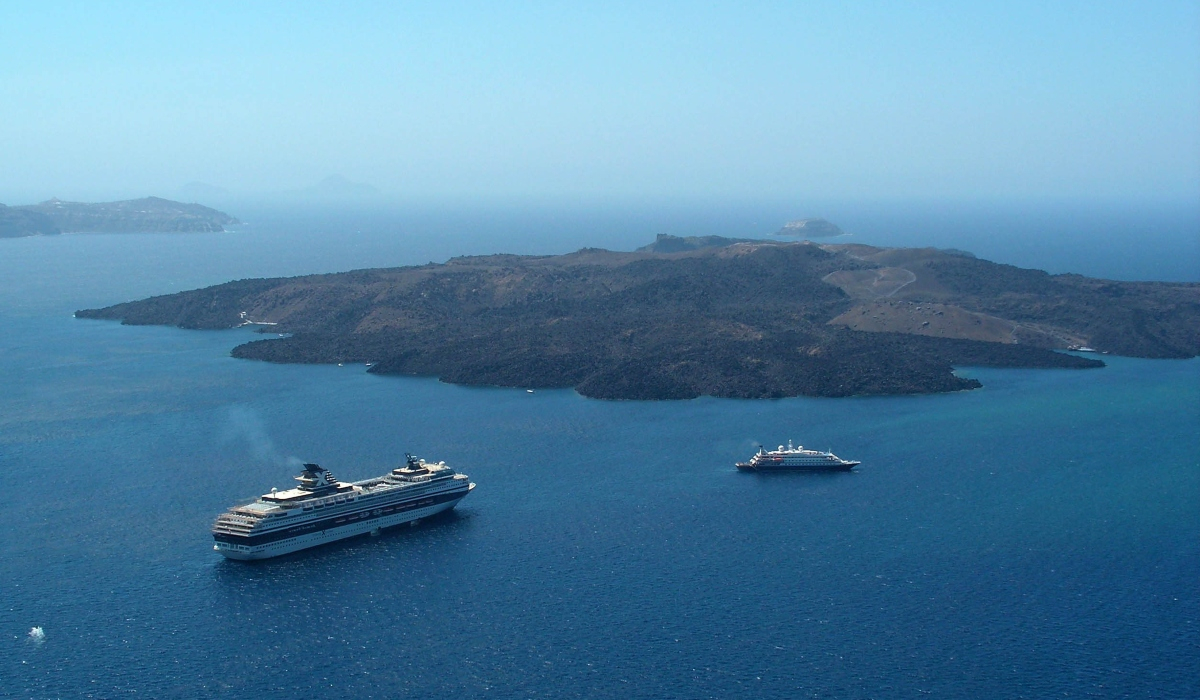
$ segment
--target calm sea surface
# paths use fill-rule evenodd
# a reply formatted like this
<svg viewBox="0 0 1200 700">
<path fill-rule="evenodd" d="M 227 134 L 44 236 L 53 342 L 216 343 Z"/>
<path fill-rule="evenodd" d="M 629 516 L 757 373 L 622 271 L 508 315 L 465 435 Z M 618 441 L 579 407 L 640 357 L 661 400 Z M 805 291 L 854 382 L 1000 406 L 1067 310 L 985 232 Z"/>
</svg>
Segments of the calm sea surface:
<svg viewBox="0 0 1200 700">
<path fill-rule="evenodd" d="M 370 376 L 361 367 L 279 366 L 230 359 L 230 348 L 256 336 L 248 331 L 200 332 L 74 320 L 72 310 L 246 277 L 426 262 L 460 254 L 503 251 L 557 253 L 587 245 L 632 248 L 660 232 L 687 234 L 687 221 L 512 216 L 491 229 L 472 218 L 260 219 L 239 233 L 189 236 L 103 235 L 0 241 L 0 696 L 24 698 L 565 697 L 612 698 L 1199 697 L 1200 663 L 1200 361 L 1149 361 L 1109 357 L 1107 369 L 1086 371 L 959 370 L 984 382 L 984 389 L 941 397 L 601 403 L 572 393 L 455 387 L 434 380 Z M 346 480 L 372 477 L 400 463 L 406 450 L 468 472 L 479 488 L 448 516 L 257 565 L 226 561 L 212 551 L 208 529 L 217 512 L 238 501 L 290 482 L 289 456 L 319 462 Z M 853 474 L 759 476 L 735 473 L 733 461 L 790 438 L 864 462 Z M 1072 270 L 1043 240 L 1017 237 L 957 244 L 1005 262 Z M 1154 270 L 1156 259 L 1119 247 L 1077 260 L 1076 271 Z M 1185 258 L 1164 263 L 1165 278 L 1196 279 Z M 939 228 L 934 246 L 959 242 Z"/>
</svg>

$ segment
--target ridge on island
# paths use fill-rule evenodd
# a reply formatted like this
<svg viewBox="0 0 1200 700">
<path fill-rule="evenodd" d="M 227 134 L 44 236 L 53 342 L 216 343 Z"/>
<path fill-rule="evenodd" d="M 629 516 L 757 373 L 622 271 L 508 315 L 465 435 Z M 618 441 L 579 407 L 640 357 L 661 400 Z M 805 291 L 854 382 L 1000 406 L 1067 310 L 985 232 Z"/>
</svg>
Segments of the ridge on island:
<svg viewBox="0 0 1200 700">
<path fill-rule="evenodd" d="M 1099 360 L 1054 351 L 1082 344 L 1116 354 L 1146 357 L 1190 357 L 1200 354 L 1200 285 L 1110 281 L 1024 269 L 934 249 L 891 249 L 857 245 L 674 239 L 660 236 L 651 249 L 627 252 L 586 249 L 560 256 L 499 255 L 455 258 L 445 263 L 288 278 L 244 280 L 78 313 L 78 317 L 213 330 L 263 322 L 289 337 L 249 342 L 232 349 L 234 357 L 293 363 L 366 362 L 375 373 L 436 376 L 450 383 L 536 388 L 573 387 L 584 396 L 615 399 L 677 399 L 705 395 L 749 398 L 946 392 L 979 387 L 979 381 L 955 376 L 952 366 L 1087 368 L 1104 366 Z"/>
<path fill-rule="evenodd" d="M 178 202 L 156 197 L 147 197 L 140 199 L 101 203 L 70 202 L 54 199 L 37 204 L 11 207 L 0 206 L 0 237 L 16 237 L 65 233 L 155 233 L 222 232 L 226 226 L 240 224 L 237 219 L 223 212 L 199 204 Z"/>
</svg>

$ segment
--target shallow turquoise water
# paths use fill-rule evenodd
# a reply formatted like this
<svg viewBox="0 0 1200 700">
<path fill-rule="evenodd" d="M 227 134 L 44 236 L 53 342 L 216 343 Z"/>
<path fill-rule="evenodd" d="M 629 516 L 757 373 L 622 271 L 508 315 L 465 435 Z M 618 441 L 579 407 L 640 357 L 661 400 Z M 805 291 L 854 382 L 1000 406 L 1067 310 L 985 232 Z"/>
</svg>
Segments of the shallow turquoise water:
<svg viewBox="0 0 1200 700">
<path fill-rule="evenodd" d="M 355 697 L 432 697 L 1195 697 L 1200 691 L 1200 374 L 1200 362 L 1107 358 L 1109 368 L 1090 371 L 959 370 L 984 382 L 983 390 L 942 396 L 761 401 L 601 402 L 571 393 L 454 387 L 433 380 L 370 376 L 360 367 L 277 366 L 230 359 L 227 351 L 252 334 L 134 327 L 72 319 L 69 310 L 252 275 L 303 273 L 314 258 L 336 268 L 416 262 L 435 251 L 374 237 L 353 248 L 307 239 L 299 251 L 275 238 L 99 236 L 0 242 L 0 322 L 0 459 L 5 507 L 0 512 L 0 687 L 14 697 L 290 697 L 306 689 Z M 290 481 L 289 455 L 322 463 L 346 480 L 368 477 L 397 464 L 405 450 L 451 463 L 480 485 L 452 516 L 262 564 L 228 563 L 212 552 L 207 526 L 228 504 Z M 732 470 L 758 444 L 791 439 L 864 461 L 854 474 L 755 477 Z M 41 644 L 26 637 L 34 624 L 46 629 Z"/>
</svg>

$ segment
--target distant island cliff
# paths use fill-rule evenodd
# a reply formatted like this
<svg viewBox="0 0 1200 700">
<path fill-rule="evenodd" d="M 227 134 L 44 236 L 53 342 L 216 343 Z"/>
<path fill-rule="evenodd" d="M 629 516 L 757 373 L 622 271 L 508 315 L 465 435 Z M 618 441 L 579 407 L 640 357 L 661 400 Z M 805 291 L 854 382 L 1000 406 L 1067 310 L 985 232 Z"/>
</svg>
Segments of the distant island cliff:
<svg viewBox="0 0 1200 700">
<path fill-rule="evenodd" d="M 33 211 L 19 207 L 10 207 L 0 204 L 0 238 L 9 238 L 42 235 L 56 235 L 61 233 L 60 227 L 56 225 L 52 219 L 41 212 Z"/>
<path fill-rule="evenodd" d="M 561 256 L 498 255 L 456 258 L 442 264 L 289 278 L 245 280 L 77 313 L 77 317 L 210 330 L 263 322 L 289 337 L 249 342 L 233 349 L 234 357 L 293 363 L 373 362 L 372 373 L 436 376 L 451 383 L 521 387 L 573 387 L 585 396 L 616 399 L 675 399 L 706 395 L 744 398 L 924 393 L 976 388 L 980 382 L 954 375 L 952 366 L 1089 368 L 1104 366 L 1101 360 L 1053 351 L 1083 345 L 1112 353 L 1143 357 L 1191 357 L 1200 354 L 1200 285 L 1120 282 L 1046 273 L 980 260 L 955 251 L 703 238 L 660 237 L 653 245 L 634 253 L 587 249 Z"/>
<path fill-rule="evenodd" d="M 834 224 L 822 218 L 811 218 L 787 222 L 775 235 L 785 237 L 808 239 L 843 236 L 845 232 Z"/>
<path fill-rule="evenodd" d="M 89 232 L 106 233 L 162 233 L 221 232 L 228 226 L 240 223 L 237 219 L 223 212 L 202 205 L 177 202 L 156 197 L 149 197 L 140 199 L 101 203 L 70 202 L 52 199 L 38 204 L 8 207 L 0 204 L 0 237 L 15 237 Z"/>
</svg>

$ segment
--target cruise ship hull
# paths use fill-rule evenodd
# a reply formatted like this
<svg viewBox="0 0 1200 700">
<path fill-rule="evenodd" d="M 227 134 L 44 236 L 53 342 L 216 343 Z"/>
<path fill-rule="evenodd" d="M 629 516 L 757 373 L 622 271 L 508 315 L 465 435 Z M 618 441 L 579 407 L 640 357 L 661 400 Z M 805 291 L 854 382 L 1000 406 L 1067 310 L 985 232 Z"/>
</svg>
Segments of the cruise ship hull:
<svg viewBox="0 0 1200 700">
<path fill-rule="evenodd" d="M 833 463 L 802 465 L 786 465 L 766 464 L 754 465 L 747 463 L 739 463 L 735 466 L 741 471 L 760 472 L 775 472 L 794 471 L 817 472 L 842 471 L 850 471 L 861 462 L 845 462 L 843 463 Z"/>
<path fill-rule="evenodd" d="M 272 532 L 250 538 L 241 538 L 234 536 L 224 536 L 217 539 L 214 549 L 227 558 L 238 560 L 261 560 L 283 555 L 364 534 L 374 531 L 419 520 L 453 508 L 466 496 L 474 485 L 469 488 L 448 495 L 450 499 L 372 518 L 365 518 L 340 525 L 331 522 L 327 527 L 303 534 L 285 537 L 272 537 Z"/>
</svg>

